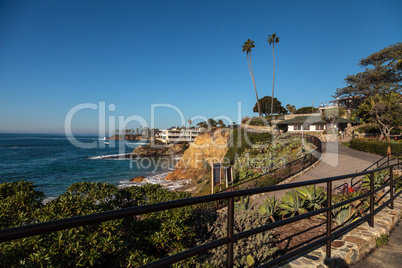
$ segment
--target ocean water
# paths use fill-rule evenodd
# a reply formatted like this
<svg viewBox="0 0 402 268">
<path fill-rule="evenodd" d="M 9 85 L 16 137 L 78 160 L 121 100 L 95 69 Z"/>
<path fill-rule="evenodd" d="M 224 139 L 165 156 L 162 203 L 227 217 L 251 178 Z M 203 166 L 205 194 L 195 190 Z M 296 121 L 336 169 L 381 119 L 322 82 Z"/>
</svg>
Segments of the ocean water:
<svg viewBox="0 0 402 268">
<path fill-rule="evenodd" d="M 186 183 L 186 181 L 167 182 L 163 179 L 167 173 L 174 170 L 174 166 L 180 158 L 176 157 L 128 159 L 109 158 L 115 156 L 131 153 L 134 148 L 147 143 L 143 141 L 110 141 L 101 139 L 97 136 L 91 135 L 83 135 L 75 136 L 76 140 L 82 143 L 79 147 L 71 143 L 65 135 L 45 134 L 0 134 L 0 183 L 21 180 L 33 181 L 39 191 L 43 191 L 48 198 L 53 198 L 63 193 L 71 183 L 86 181 L 107 182 L 115 185 L 121 188 L 133 185 L 140 185 L 146 183 L 158 183 L 169 189 L 175 189 Z M 137 176 L 146 176 L 144 183 L 133 183 L 128 181 Z"/>
</svg>

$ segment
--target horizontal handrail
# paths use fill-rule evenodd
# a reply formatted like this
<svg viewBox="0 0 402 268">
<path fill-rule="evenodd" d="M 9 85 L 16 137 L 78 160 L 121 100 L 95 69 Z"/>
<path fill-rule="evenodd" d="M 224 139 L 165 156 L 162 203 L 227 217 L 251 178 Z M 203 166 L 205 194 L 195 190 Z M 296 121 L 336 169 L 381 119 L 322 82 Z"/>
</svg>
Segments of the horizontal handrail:
<svg viewBox="0 0 402 268">
<path fill-rule="evenodd" d="M 396 155 L 399 162 L 399 156 L 401 153 L 402 152 L 397 152 L 395 153 L 391 153 L 384 156 L 382 158 L 375 162 L 365 169 L 362 171 L 366 171 L 368 170 L 376 165 L 377 165 L 377 168 L 381 167 L 385 164 L 388 164 L 388 167 L 390 162 L 390 158 L 392 155 Z M 360 182 L 360 180 L 355 183 L 353 183 L 353 181 L 356 177 L 356 176 L 352 178 L 351 179 L 351 188 Z M 379 164 L 379 163 L 386 158 L 387 158 L 387 161 L 386 161 L 380 165 Z"/>
<path fill-rule="evenodd" d="M 215 201 L 224 200 L 230 200 L 228 212 L 228 226 L 233 226 L 233 198 L 238 197 L 282 190 L 322 183 L 327 183 L 328 201 L 328 206 L 320 209 L 275 222 L 249 230 L 235 234 L 228 236 L 211 242 L 159 260 L 149 264 L 145 267 L 157 267 L 169 265 L 226 244 L 228 247 L 240 239 L 244 238 L 294 222 L 323 213 L 327 213 L 327 236 L 303 247 L 286 254 L 262 266 L 272 265 L 277 264 L 307 250 L 314 246 L 327 242 L 327 256 L 330 256 L 330 245 L 328 249 L 328 241 L 332 240 L 340 234 L 345 228 L 350 229 L 351 224 L 331 234 L 330 221 L 328 217 L 334 208 L 338 207 L 365 197 L 370 196 L 370 214 L 352 223 L 353 225 L 370 219 L 370 227 L 374 224 L 374 215 L 389 204 L 393 207 L 393 200 L 400 195 L 402 191 L 397 194 L 393 195 L 395 184 L 400 178 L 393 180 L 392 169 L 400 163 L 363 172 L 343 175 L 315 180 L 263 187 L 259 188 L 220 193 L 211 195 L 203 196 L 133 207 L 70 218 L 22 226 L 0 230 L 0 242 L 8 241 L 20 238 L 62 230 L 85 225 L 129 217 L 176 208 L 188 206 Z M 349 200 L 333 205 L 331 201 L 332 191 L 332 182 L 355 176 L 360 176 L 370 174 L 370 192 Z M 390 168 L 390 178 L 386 185 L 381 188 L 391 185 L 390 199 L 374 211 L 374 193 L 379 190 L 373 188 L 373 173 Z M 228 257 L 229 266 L 234 261 Z M 228 256 L 233 256 L 233 246 L 232 253 L 228 252 Z"/>
<path fill-rule="evenodd" d="M 86 215 L 57 220 L 41 223 L 16 227 L 0 230 L 0 242 L 12 240 L 25 237 L 67 229 L 75 227 L 128 217 L 165 210 L 215 201 L 228 199 L 232 197 L 239 197 L 283 190 L 291 189 L 293 188 L 336 181 L 354 176 L 357 174 L 349 174 L 314 180 L 305 181 L 286 184 L 269 186 L 264 187 L 226 192 L 184 199 L 170 201 L 159 203 L 140 206 L 132 207 Z M 386 169 L 387 167 L 376 169 L 376 170 L 361 172 L 358 176 L 368 174 Z M 391 165 L 396 166 L 397 164 Z"/>
</svg>

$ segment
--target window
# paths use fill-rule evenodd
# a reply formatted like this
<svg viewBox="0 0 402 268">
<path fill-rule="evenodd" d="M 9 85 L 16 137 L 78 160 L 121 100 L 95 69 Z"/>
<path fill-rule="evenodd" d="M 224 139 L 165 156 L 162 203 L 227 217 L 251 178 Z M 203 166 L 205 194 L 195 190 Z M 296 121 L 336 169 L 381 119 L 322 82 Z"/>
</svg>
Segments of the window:
<svg viewBox="0 0 402 268">
<path fill-rule="evenodd" d="M 294 129 L 295 131 L 298 130 L 302 130 L 301 125 L 294 125 Z"/>
<path fill-rule="evenodd" d="M 302 129 L 306 130 L 310 130 L 310 125 L 307 125 L 302 127 L 304 128 Z"/>
<path fill-rule="evenodd" d="M 316 130 L 324 130 L 324 125 L 322 124 L 318 125 L 316 125 Z"/>
</svg>

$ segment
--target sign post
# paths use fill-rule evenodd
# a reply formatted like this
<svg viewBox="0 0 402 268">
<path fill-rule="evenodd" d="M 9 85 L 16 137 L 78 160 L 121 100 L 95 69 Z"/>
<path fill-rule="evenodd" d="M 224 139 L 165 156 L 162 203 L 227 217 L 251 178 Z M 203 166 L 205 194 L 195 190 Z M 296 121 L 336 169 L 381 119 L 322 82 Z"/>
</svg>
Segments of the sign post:
<svg viewBox="0 0 402 268">
<path fill-rule="evenodd" d="M 233 183 L 232 168 L 232 166 L 228 166 L 224 168 L 225 170 L 226 185 L 226 189 L 228 187 L 230 183 Z"/>
<path fill-rule="evenodd" d="M 214 191 L 214 187 L 221 184 L 221 163 L 212 163 L 211 181 L 211 192 L 213 195 Z"/>
</svg>

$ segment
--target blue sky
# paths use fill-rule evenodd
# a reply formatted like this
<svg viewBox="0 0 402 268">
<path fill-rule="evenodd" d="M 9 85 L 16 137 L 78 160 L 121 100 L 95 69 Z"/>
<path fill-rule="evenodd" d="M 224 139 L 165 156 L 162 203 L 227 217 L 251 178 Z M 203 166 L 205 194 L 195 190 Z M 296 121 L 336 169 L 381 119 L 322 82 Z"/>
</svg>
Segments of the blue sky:
<svg viewBox="0 0 402 268">
<path fill-rule="evenodd" d="M 315 105 L 331 100 L 336 88 L 344 86 L 344 77 L 362 70 L 357 66 L 358 60 L 387 46 L 402 41 L 401 1 L 323 1 L 77 1 L 2 1 L 0 3 L 0 132 L 64 133 L 65 118 L 71 109 L 77 105 L 86 103 L 99 105 L 102 101 L 106 104 L 106 127 L 120 116 L 125 119 L 131 116 L 141 117 L 151 125 L 151 104 L 168 104 L 179 108 L 186 121 L 197 116 L 209 118 L 225 116 L 238 123 L 240 117 L 256 115 L 251 111 L 256 101 L 252 81 L 248 72 L 246 56 L 241 47 L 248 38 L 254 40 L 256 46 L 252 53 L 253 68 L 259 97 L 271 95 L 273 62 L 272 47 L 265 41 L 270 34 L 277 33 L 281 40 L 275 47 L 276 62 L 275 95 L 285 105 L 289 103 L 299 107 Z M 71 120 L 73 133 L 98 133 L 99 109 L 84 109 L 77 112 Z M 181 125 L 180 115 L 171 108 L 155 108 L 155 126 L 160 128 Z M 133 121 L 126 128 L 136 128 L 139 124 Z M 107 108 L 111 103 L 117 107 L 113 112 Z M 237 107 L 241 101 L 241 112 Z M 120 126 L 116 123 L 111 128 Z"/>
</svg>

